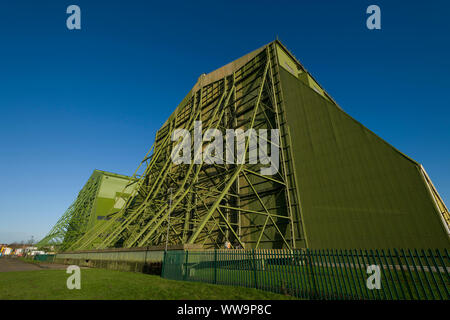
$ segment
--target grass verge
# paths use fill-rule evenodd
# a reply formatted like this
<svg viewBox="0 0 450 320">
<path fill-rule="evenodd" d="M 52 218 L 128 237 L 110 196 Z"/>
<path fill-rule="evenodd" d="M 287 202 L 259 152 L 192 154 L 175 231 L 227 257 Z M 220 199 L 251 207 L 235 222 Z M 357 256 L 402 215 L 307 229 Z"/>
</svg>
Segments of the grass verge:
<svg viewBox="0 0 450 320">
<path fill-rule="evenodd" d="M 229 300 L 262 299 L 266 300 L 295 299 L 291 297 L 248 288 L 207 284 L 203 283 L 167 280 L 157 276 L 138 273 L 116 271 L 103 269 L 81 269 L 81 290 L 68 290 L 66 284 L 67 279 L 70 275 L 63 270 L 48 270 L 9 272 L 0 273 L 0 299 L 24 300 L 76 300 L 80 299 L 95 300 L 145 300 L 149 299 L 200 300 L 216 299 L 221 300 L 225 299 Z"/>
</svg>

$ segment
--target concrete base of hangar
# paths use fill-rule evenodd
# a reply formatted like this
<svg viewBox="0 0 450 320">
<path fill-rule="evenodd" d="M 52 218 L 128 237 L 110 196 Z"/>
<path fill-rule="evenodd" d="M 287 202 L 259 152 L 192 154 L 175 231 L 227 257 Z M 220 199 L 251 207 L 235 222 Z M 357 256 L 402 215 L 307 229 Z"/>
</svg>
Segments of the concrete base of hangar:
<svg viewBox="0 0 450 320">
<path fill-rule="evenodd" d="M 162 262 L 164 258 L 165 246 L 151 246 L 149 247 L 123 248 L 112 248 L 96 250 L 89 250 L 69 252 L 58 253 L 55 258 L 54 263 L 70 265 L 77 265 L 81 267 L 87 267 L 102 268 L 114 270 L 137 272 L 161 275 Z M 168 246 L 167 250 L 170 251 L 202 250 L 200 245 L 177 245 L 173 246 Z"/>
</svg>

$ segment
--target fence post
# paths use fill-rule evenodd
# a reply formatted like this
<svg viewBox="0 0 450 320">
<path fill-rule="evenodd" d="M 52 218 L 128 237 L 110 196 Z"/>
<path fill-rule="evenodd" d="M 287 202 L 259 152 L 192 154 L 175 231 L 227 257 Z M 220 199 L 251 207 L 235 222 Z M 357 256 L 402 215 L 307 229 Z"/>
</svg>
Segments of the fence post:
<svg viewBox="0 0 450 320">
<path fill-rule="evenodd" d="M 311 255 L 314 254 L 309 251 L 311 250 L 307 248 L 306 251 L 307 255 L 307 259 L 310 269 L 312 280 L 313 287 L 311 288 L 313 289 L 312 296 L 313 299 L 317 299 L 317 288 L 315 276 L 314 271 L 315 271 L 313 267 L 312 260 L 312 259 Z"/>
<path fill-rule="evenodd" d="M 161 277 L 164 278 L 165 278 L 165 274 L 166 262 L 166 257 L 167 251 L 164 251 L 163 261 L 162 266 Z"/>
<path fill-rule="evenodd" d="M 182 280 L 187 280 L 188 276 L 187 274 L 188 272 L 188 251 L 185 251 L 185 260 L 184 279 Z"/>
<path fill-rule="evenodd" d="M 436 257 L 440 259 L 439 260 L 441 264 L 445 274 L 447 275 L 447 279 L 449 279 L 449 275 L 447 269 L 447 268 L 440 252 L 437 248 L 436 251 Z M 444 285 L 443 287 L 444 287 L 447 297 L 448 300 L 450 297 L 449 290 L 448 292 L 447 286 L 445 282 L 440 273 L 440 271 L 439 269 L 437 270 L 440 276 L 441 280 Z"/>
<path fill-rule="evenodd" d="M 411 300 L 414 300 L 414 297 L 411 289 L 408 283 L 408 280 L 405 273 L 403 266 L 403 262 L 397 249 L 395 247 L 394 250 L 394 254 L 396 255 L 397 259 L 401 272 L 406 288 Z M 406 267 L 409 268 L 409 267 L 406 263 Z M 412 280 L 414 284 L 414 279 L 412 279 Z M 406 296 L 405 294 L 405 298 L 406 300 Z M 401 283 L 400 284 L 401 286 Z"/>
<path fill-rule="evenodd" d="M 253 264 L 254 274 L 254 284 L 256 289 L 258 289 L 257 276 L 257 268 L 256 264 L 255 249 L 252 249 Z"/>
<path fill-rule="evenodd" d="M 214 249 L 214 284 L 217 284 L 217 249 Z"/>
</svg>

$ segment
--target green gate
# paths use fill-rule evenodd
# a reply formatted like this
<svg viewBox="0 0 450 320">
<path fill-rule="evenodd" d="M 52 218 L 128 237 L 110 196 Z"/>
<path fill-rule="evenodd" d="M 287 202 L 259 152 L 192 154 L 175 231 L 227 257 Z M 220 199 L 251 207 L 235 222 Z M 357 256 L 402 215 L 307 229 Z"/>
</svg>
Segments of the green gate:
<svg viewBox="0 0 450 320">
<path fill-rule="evenodd" d="M 33 259 L 34 261 L 47 262 L 54 262 L 55 256 L 57 255 L 49 254 L 37 254 L 39 255 L 35 255 Z"/>
</svg>

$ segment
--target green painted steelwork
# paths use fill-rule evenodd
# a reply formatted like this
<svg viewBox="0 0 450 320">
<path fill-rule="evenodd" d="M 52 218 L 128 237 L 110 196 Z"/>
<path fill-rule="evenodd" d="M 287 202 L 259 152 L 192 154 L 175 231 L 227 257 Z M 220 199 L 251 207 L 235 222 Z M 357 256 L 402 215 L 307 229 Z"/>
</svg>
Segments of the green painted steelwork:
<svg viewBox="0 0 450 320">
<path fill-rule="evenodd" d="M 285 149 L 281 149 L 281 162 L 279 173 L 273 176 L 264 176 L 258 173 L 262 164 L 217 165 L 204 163 L 187 165 L 174 165 L 169 156 L 174 144 L 169 137 L 175 128 L 185 128 L 192 132 L 195 120 L 203 120 L 203 133 L 210 128 L 222 130 L 226 128 L 268 128 L 278 128 L 283 120 L 281 103 L 278 98 L 280 87 L 275 78 L 277 61 L 274 44 L 253 53 L 253 58 L 238 68 L 211 83 L 204 84 L 205 79 L 216 77 L 208 75 L 200 78 L 198 88 L 187 96 L 157 134 L 153 154 L 149 157 L 150 161 L 140 180 L 140 184 L 134 197 L 111 221 L 93 228 L 69 249 L 74 250 L 97 248 L 156 245 L 164 243 L 170 216 L 169 244 L 188 243 L 201 244 L 205 247 L 221 247 L 228 240 L 234 247 L 286 247 L 291 248 L 304 245 L 298 219 L 298 206 L 292 174 L 289 179 L 289 159 Z M 168 204 L 169 189 L 173 189 L 173 204 L 169 210 Z M 287 141 L 282 130 L 281 145 L 286 145 Z M 246 140 L 245 151 L 249 146 L 249 139 Z M 103 239 L 99 244 L 97 239 Z"/>
<path fill-rule="evenodd" d="M 125 176 L 98 170 L 95 169 L 88 181 L 79 193 L 76 199 L 47 235 L 37 243 L 38 247 L 45 247 L 54 246 L 61 250 L 66 250 L 90 229 L 97 225 L 101 225 L 110 218 L 112 213 L 113 214 L 121 209 L 132 192 L 134 188 L 133 182 L 135 179 Z"/>
<path fill-rule="evenodd" d="M 378 248 L 449 247 L 448 210 L 421 166 L 389 145 L 346 114 L 292 54 L 279 41 L 275 41 L 209 74 L 200 76 L 199 80 L 156 134 L 155 142 L 133 176 L 135 188 L 121 210 L 111 214 L 110 220 L 92 225 L 65 249 L 77 250 L 164 245 L 168 234 L 168 245 L 198 244 L 205 248 L 220 248 L 229 242 L 233 248 L 257 249 L 334 248 Z M 219 129 L 225 137 L 225 129 L 279 129 L 280 163 L 278 173 L 272 176 L 260 175 L 261 164 L 248 164 L 248 153 L 245 163 L 229 164 L 210 164 L 203 162 L 177 165 L 172 162 L 170 155 L 178 141 L 172 141 L 171 136 L 175 129 L 186 129 L 193 135 L 196 121 L 202 121 L 202 135 L 209 129 Z M 245 143 L 245 150 L 249 151 L 249 137 Z"/>
</svg>

